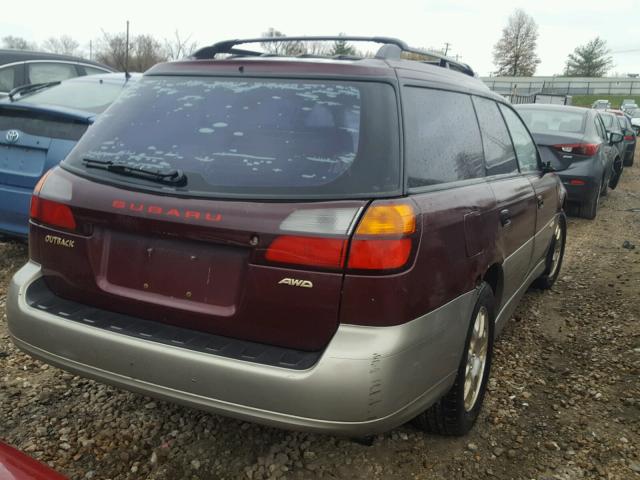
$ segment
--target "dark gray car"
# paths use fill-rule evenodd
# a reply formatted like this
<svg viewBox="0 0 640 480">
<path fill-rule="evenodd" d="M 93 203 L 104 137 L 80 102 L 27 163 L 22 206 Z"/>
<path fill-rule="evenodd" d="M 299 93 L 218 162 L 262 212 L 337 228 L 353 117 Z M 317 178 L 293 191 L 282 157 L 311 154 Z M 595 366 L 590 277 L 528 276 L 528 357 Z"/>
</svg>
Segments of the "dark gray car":
<svg viewBox="0 0 640 480">
<path fill-rule="evenodd" d="M 616 114 L 616 119 L 624 136 L 624 147 L 623 164 L 625 167 L 633 165 L 636 145 L 636 135 L 632 125 L 628 117 L 623 113 Z"/>
<path fill-rule="evenodd" d="M 524 104 L 515 106 L 532 133 L 540 152 L 543 163 L 549 163 L 558 173 L 568 193 L 568 207 L 569 211 L 582 217 L 592 219 L 596 216 L 600 195 L 605 195 L 613 177 L 613 167 L 615 160 L 620 158 L 616 144 L 623 140 L 621 134 L 608 135 L 598 110 L 567 106 L 535 104 Z"/>
<path fill-rule="evenodd" d="M 36 52 L 5 49 L 0 49 L 0 97 L 6 96 L 12 89 L 22 85 L 60 81 L 86 75 L 110 73 L 115 71 L 111 67 L 95 62 L 77 57 L 41 52 Z"/>
<path fill-rule="evenodd" d="M 624 132 L 617 120 L 617 115 L 610 112 L 600 112 L 601 117 L 606 130 L 609 136 L 613 134 L 620 135 L 622 140 L 614 144 L 617 153 L 614 158 L 613 165 L 613 173 L 609 183 L 610 189 L 615 189 L 623 173 L 625 152 L 626 147 L 624 141 Z"/>
</svg>

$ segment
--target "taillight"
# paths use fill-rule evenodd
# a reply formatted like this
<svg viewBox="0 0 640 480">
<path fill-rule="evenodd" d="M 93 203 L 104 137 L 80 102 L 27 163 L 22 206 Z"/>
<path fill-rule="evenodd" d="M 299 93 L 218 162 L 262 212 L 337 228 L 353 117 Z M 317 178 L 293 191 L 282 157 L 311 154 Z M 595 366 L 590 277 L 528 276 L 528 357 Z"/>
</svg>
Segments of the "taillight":
<svg viewBox="0 0 640 480">
<path fill-rule="evenodd" d="M 44 224 L 68 230 L 76 230 L 76 223 L 72 211 L 67 205 L 38 197 L 34 194 L 31 199 L 30 214 L 31 219 Z"/>
<path fill-rule="evenodd" d="M 410 257 L 413 244 L 412 236 L 416 231 L 416 216 L 413 207 L 407 203 L 387 204 L 372 205 L 366 212 L 359 224 L 352 241 L 349 253 L 348 268 L 355 270 L 394 270 L 405 266 Z"/>
<path fill-rule="evenodd" d="M 66 180 L 53 178 L 48 184 L 47 181 L 52 170 L 49 170 L 38 182 L 35 187 L 31 198 L 30 211 L 30 218 L 35 221 L 46 225 L 69 230 L 76 230 L 77 225 L 74 216 L 70 207 L 58 200 L 68 201 L 71 197 L 71 184 Z"/>
<path fill-rule="evenodd" d="M 344 269 L 373 271 L 396 270 L 406 265 L 412 252 L 416 230 L 416 216 L 412 205 L 404 203 L 375 203 L 368 208 L 361 219 L 349 246 L 349 237 L 352 233 L 361 209 L 354 208 L 303 209 L 292 212 L 281 224 L 279 229 L 284 232 L 273 240 L 264 254 L 264 260 L 274 263 L 340 270 Z"/>
<path fill-rule="evenodd" d="M 625 137 L 624 135 L 624 140 L 627 141 L 632 141 L 634 140 L 634 136 L 632 135 L 626 135 Z"/>
<path fill-rule="evenodd" d="M 273 262 L 298 265 L 303 265 L 326 268 L 339 269 L 343 267 L 347 241 L 346 239 L 340 239 L 302 236 L 284 235 L 278 237 L 272 242 L 267 251 L 265 256 L 268 261 Z"/>
<path fill-rule="evenodd" d="M 569 153 L 588 156 L 592 156 L 596 154 L 599 150 L 600 144 L 594 144 L 581 143 L 577 144 L 561 144 L 553 145 L 553 148 L 564 153 Z"/>
<path fill-rule="evenodd" d="M 281 222 L 280 229 L 283 233 L 275 238 L 271 243 L 265 253 L 265 258 L 268 262 L 340 270 L 344 268 L 349 236 L 360 209 L 355 207 L 345 207 L 341 208 L 303 209 L 294 211 Z"/>
</svg>

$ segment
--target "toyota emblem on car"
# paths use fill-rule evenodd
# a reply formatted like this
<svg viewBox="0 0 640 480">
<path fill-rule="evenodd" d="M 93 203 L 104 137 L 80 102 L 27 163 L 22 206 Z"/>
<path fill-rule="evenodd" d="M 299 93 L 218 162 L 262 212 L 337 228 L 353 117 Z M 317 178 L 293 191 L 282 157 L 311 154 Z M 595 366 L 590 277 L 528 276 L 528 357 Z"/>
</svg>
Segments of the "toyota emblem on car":
<svg viewBox="0 0 640 480">
<path fill-rule="evenodd" d="M 20 136 L 18 131 L 13 129 L 9 130 L 6 134 L 6 139 L 8 143 L 16 143 Z"/>
</svg>

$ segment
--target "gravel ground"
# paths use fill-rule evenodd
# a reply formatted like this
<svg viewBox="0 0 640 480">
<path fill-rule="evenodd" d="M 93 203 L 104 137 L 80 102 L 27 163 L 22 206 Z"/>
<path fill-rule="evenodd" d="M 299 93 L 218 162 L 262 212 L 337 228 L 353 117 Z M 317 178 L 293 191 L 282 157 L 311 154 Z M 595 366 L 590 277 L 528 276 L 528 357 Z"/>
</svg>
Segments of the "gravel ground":
<svg viewBox="0 0 640 480">
<path fill-rule="evenodd" d="M 551 292 L 529 291 L 496 346 L 490 389 L 477 425 L 468 437 L 451 439 L 425 434 L 408 425 L 377 437 L 371 447 L 335 437 L 283 431 L 216 416 L 125 392 L 65 373 L 22 354 L 9 341 L 4 314 L 0 320 L 0 439 L 19 447 L 74 479 L 272 479 L 276 478 L 411 479 L 495 478 L 502 479 L 640 479 L 640 165 L 626 169 L 619 188 L 604 199 L 596 221 L 570 219 L 565 263 L 559 280 Z M 9 278 L 26 259 L 26 247 L 12 242 L 0 242 L 0 312 L 4 311 L 4 296 Z M 622 247 L 625 240 L 636 245 L 634 249 Z"/>
</svg>

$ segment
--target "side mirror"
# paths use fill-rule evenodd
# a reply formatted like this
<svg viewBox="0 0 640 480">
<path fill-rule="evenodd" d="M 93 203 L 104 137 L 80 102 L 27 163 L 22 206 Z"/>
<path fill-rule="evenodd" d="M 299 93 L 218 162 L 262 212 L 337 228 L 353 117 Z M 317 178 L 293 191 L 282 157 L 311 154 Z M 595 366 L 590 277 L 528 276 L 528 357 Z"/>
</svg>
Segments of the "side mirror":
<svg viewBox="0 0 640 480">
<path fill-rule="evenodd" d="M 542 162 L 542 166 L 541 170 L 543 175 L 549 173 L 556 172 L 557 170 L 552 166 L 550 161 L 546 161 L 548 162 Z"/>
<path fill-rule="evenodd" d="M 610 132 L 609 135 L 609 140 L 611 145 L 616 144 L 622 142 L 624 138 L 622 134 L 620 133 L 614 132 Z"/>
</svg>

